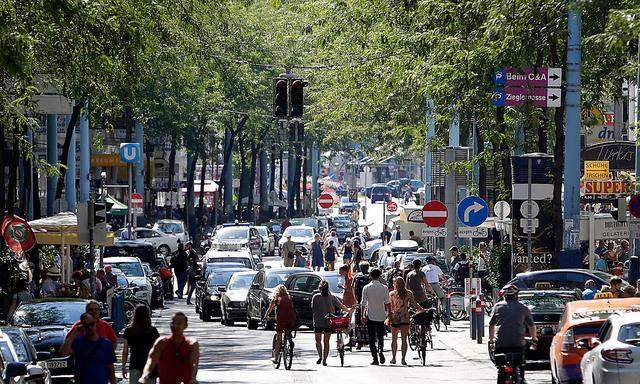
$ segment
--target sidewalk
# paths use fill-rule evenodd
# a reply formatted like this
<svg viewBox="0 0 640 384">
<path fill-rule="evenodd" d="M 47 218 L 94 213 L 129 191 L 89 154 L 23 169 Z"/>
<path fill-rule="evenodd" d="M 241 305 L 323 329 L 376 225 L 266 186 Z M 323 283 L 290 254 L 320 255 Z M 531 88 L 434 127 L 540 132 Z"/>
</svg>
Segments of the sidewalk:
<svg viewBox="0 0 640 384">
<path fill-rule="evenodd" d="M 470 321 L 452 321 L 447 330 L 441 329 L 441 331 L 435 333 L 438 340 L 447 347 L 454 351 L 466 360 L 481 363 L 486 363 L 489 367 L 493 367 L 493 364 L 490 360 L 488 353 L 488 316 L 485 320 L 485 332 L 482 340 L 482 344 L 478 344 L 476 340 L 471 339 L 470 334 Z"/>
</svg>

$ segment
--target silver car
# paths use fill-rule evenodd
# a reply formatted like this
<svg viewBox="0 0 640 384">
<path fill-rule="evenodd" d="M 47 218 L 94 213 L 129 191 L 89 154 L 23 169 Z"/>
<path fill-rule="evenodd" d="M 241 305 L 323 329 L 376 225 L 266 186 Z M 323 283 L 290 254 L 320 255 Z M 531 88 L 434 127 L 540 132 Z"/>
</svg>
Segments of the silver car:
<svg viewBox="0 0 640 384">
<path fill-rule="evenodd" d="M 262 254 L 267 255 L 273 255 L 275 248 L 275 239 L 274 234 L 270 232 L 266 226 L 255 226 L 255 228 L 262 239 Z"/>
<path fill-rule="evenodd" d="M 626 313 L 618 313 L 611 315 L 601 328 L 597 338 L 585 339 L 580 339 L 576 341 L 577 348 L 590 349 L 583 357 L 580 365 L 584 384 L 606 384 L 610 383 L 625 384 L 638 384 L 640 375 L 640 313 L 634 311 Z"/>
</svg>

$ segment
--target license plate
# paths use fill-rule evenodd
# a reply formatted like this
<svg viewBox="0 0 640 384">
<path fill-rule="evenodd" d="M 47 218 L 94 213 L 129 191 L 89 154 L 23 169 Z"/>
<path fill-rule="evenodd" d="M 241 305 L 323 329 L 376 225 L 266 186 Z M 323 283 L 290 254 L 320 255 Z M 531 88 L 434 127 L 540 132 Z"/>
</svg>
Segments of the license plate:
<svg viewBox="0 0 640 384">
<path fill-rule="evenodd" d="M 545 330 L 549 333 L 547 334 L 553 334 L 557 333 L 558 329 L 558 325 L 540 325 L 542 326 L 537 326 L 537 332 L 539 335 L 542 334 L 543 330 Z"/>
<path fill-rule="evenodd" d="M 65 360 L 61 360 L 59 361 L 47 361 L 46 364 L 47 368 L 50 369 L 58 369 L 67 368 L 67 361 Z"/>
</svg>

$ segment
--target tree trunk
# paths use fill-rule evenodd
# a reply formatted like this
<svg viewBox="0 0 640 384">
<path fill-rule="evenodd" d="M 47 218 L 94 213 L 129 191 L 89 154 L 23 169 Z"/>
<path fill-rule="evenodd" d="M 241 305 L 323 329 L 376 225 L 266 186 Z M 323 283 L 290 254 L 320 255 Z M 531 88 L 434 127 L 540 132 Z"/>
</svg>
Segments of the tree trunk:
<svg viewBox="0 0 640 384">
<path fill-rule="evenodd" d="M 240 183 L 238 196 L 237 211 L 237 216 L 243 217 L 243 200 L 246 195 L 247 183 L 248 183 L 247 176 L 247 163 L 245 147 L 245 140 L 241 138 L 238 142 L 239 149 L 240 153 L 240 166 L 241 170 L 240 177 Z"/>
<path fill-rule="evenodd" d="M 300 182 L 301 184 L 301 152 L 302 152 L 300 144 L 295 144 L 295 153 L 294 157 L 295 161 L 295 165 L 293 185 L 293 192 L 294 192 L 296 212 L 301 214 Z"/>
<path fill-rule="evenodd" d="M 192 159 L 190 164 L 187 164 L 187 194 L 185 200 L 184 210 L 186 217 L 185 223 L 188 223 L 188 230 L 191 237 L 195 238 L 196 233 L 195 232 L 196 227 L 192 216 L 193 214 L 193 205 L 194 187 L 195 171 L 196 165 L 198 158 L 198 152 L 193 152 Z"/>
<path fill-rule="evenodd" d="M 20 158 L 19 151 L 19 144 L 17 135 L 14 132 L 12 142 L 12 153 L 10 161 L 9 172 L 9 179 L 7 195 L 7 211 L 10 213 L 14 213 L 16 204 L 17 196 L 17 185 L 19 158 Z"/>
<path fill-rule="evenodd" d="M 269 189 L 268 187 L 269 192 L 274 191 L 275 189 L 275 179 L 276 155 L 275 157 L 276 152 L 276 148 L 275 144 L 272 144 L 270 154 L 269 153 L 270 159 L 270 169 L 269 167 L 270 172 Z"/>
<path fill-rule="evenodd" d="M 304 205 L 307 200 L 305 198 L 307 194 L 306 188 L 307 172 L 309 164 L 309 160 L 308 157 L 310 151 L 309 151 L 307 146 L 303 144 L 303 149 L 302 182 L 302 193 L 303 211 L 306 216 L 306 211 L 310 208 L 305 206 Z"/>
<path fill-rule="evenodd" d="M 236 125 L 236 130 L 229 129 L 231 135 L 230 139 L 229 148 L 224 147 L 223 160 L 223 167 L 221 171 L 220 181 L 219 185 L 221 189 L 224 187 L 224 177 L 226 169 L 227 163 L 232 156 L 235 138 L 241 133 L 248 119 L 248 115 L 243 115 L 238 121 Z"/>
<path fill-rule="evenodd" d="M 169 157 L 169 171 L 168 178 L 169 186 L 168 186 L 170 191 L 173 191 L 174 187 L 173 187 L 175 179 L 175 160 L 177 149 L 177 138 L 175 135 L 171 135 L 171 147 Z"/>
<path fill-rule="evenodd" d="M 512 186 L 511 173 L 510 149 L 504 137 L 499 144 L 501 160 L 504 192 L 509 198 L 511 195 Z M 498 127 L 499 132 L 503 133 L 505 138 L 507 137 L 507 132 L 505 121 L 504 119 L 505 113 L 504 107 L 498 107 L 496 110 L 496 120 Z"/>
<path fill-rule="evenodd" d="M 60 176 L 58 177 L 55 195 L 56 200 L 61 198 L 63 189 L 65 185 L 65 180 L 68 164 L 68 157 L 71 141 L 82 109 L 85 104 L 85 100 L 81 98 L 80 102 L 76 103 L 73 108 L 70 120 L 65 133 L 65 139 L 63 144 L 60 162 L 64 167 L 60 167 Z M 75 177 L 75 170 L 71 170 L 71 174 Z"/>
<path fill-rule="evenodd" d="M 198 209 L 197 213 L 198 219 L 201 223 L 204 215 L 204 202 L 206 173 L 207 160 L 205 156 L 202 156 L 202 165 L 200 179 L 199 198 L 198 205 Z"/>
<path fill-rule="evenodd" d="M 0 122 L 0 214 L 4 214 L 6 210 L 6 197 L 5 170 L 5 155 L 6 151 L 5 140 L 5 125 Z"/>
<path fill-rule="evenodd" d="M 33 192 L 32 196 L 33 202 L 33 219 L 41 219 L 41 203 L 39 194 L 39 179 L 38 166 L 32 167 L 33 177 L 33 186 L 32 190 Z"/>
<path fill-rule="evenodd" d="M 480 197 L 487 200 L 487 182 L 486 184 L 487 176 L 487 166 L 483 157 L 479 162 L 478 192 Z M 477 142 L 478 154 L 482 154 L 485 150 L 483 132 L 481 128 L 477 126 L 477 136 L 476 138 Z"/>
<path fill-rule="evenodd" d="M 31 163 L 32 161 L 30 157 L 23 155 L 22 158 L 22 163 L 24 178 L 24 197 L 20 203 L 20 209 L 24 216 L 27 217 L 29 208 L 29 201 L 31 201 L 32 197 L 30 194 L 31 190 L 32 172 Z M 25 125 L 24 134 L 25 137 L 28 137 L 29 133 L 29 127 Z M 32 148 L 28 149 L 32 151 Z"/>
<path fill-rule="evenodd" d="M 555 129 L 554 160 L 554 179 L 553 202 L 555 207 L 563 207 L 562 195 L 564 168 L 565 148 L 564 115 L 564 105 L 561 106 L 555 109 L 554 117 Z M 554 209 L 553 214 L 554 246 L 554 255 L 559 255 L 563 245 L 563 214 L 561 209 Z M 558 56 L 557 45 L 555 36 L 553 36 L 550 48 L 551 59 L 553 66 L 559 65 L 565 62 L 566 54 L 566 49 L 561 60 Z M 558 266 L 559 258 L 555 256 L 554 261 L 554 266 Z M 563 88 L 561 97 L 566 101 L 564 88 Z M 565 70 L 563 75 L 566 76 Z"/>
<path fill-rule="evenodd" d="M 251 156 L 248 177 L 248 203 L 247 205 L 249 213 L 253 213 L 254 205 L 254 196 L 256 176 L 256 164 L 258 155 L 260 148 L 257 144 L 253 143 L 251 145 Z"/>
</svg>

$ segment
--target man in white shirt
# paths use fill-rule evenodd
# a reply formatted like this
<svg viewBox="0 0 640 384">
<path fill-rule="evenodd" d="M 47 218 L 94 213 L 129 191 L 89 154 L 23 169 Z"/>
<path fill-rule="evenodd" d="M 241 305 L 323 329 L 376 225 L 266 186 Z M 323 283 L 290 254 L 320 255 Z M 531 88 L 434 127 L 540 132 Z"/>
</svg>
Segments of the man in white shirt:
<svg viewBox="0 0 640 384">
<path fill-rule="evenodd" d="M 423 268 L 428 283 L 435 292 L 441 304 L 441 308 L 444 308 L 445 303 L 444 302 L 445 295 L 441 283 L 445 281 L 444 274 L 441 269 L 436 263 L 436 258 L 433 256 L 429 256 L 427 259 L 428 264 Z"/>
<path fill-rule="evenodd" d="M 370 272 L 371 282 L 365 286 L 363 290 L 361 303 L 363 312 L 365 315 L 362 320 L 366 322 L 368 330 L 370 351 L 373 358 L 372 365 L 384 364 L 385 360 L 383 353 L 383 345 L 385 329 L 384 322 L 387 317 L 388 309 L 390 301 L 388 287 L 379 281 L 381 274 L 380 269 L 376 268 Z"/>
<path fill-rule="evenodd" d="M 329 245 L 330 241 L 333 241 L 334 246 L 338 247 L 339 245 L 339 239 L 338 239 L 336 231 L 332 229 L 331 231 L 326 238 L 323 244 L 323 249 L 327 249 L 325 248 Z"/>
</svg>

